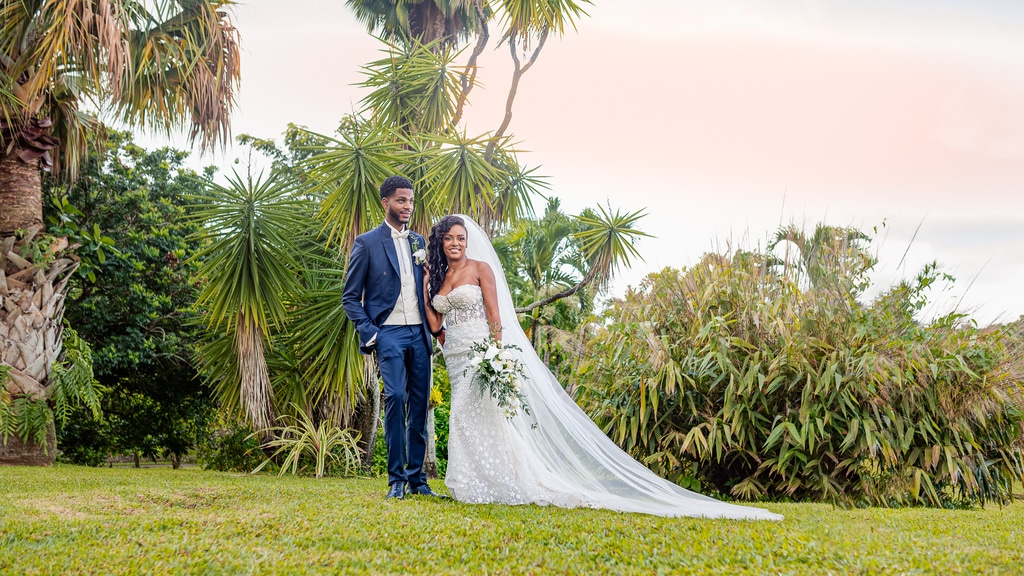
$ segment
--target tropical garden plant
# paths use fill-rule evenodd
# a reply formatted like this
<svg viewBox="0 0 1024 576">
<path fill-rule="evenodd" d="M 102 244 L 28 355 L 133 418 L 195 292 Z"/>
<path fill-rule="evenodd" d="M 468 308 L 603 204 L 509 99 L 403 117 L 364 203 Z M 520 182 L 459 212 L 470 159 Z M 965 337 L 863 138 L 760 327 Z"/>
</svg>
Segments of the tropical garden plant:
<svg viewBox="0 0 1024 576">
<path fill-rule="evenodd" d="M 361 459 L 357 445 L 358 435 L 354 436 L 350 429 L 343 430 L 325 420 L 317 424 L 302 410 L 297 407 L 294 411 L 299 416 L 283 415 L 281 419 L 288 424 L 272 428 L 272 433 L 265 435 L 272 438 L 264 443 L 265 447 L 275 449 L 272 455 L 252 471 L 258 472 L 268 465 L 273 464 L 278 456 L 284 456 L 279 468 L 279 475 L 289 472 L 296 475 L 299 471 L 301 461 L 312 460 L 315 478 L 323 478 L 330 464 L 337 465 L 336 475 L 345 476 L 353 475 L 361 470 Z"/>
<path fill-rule="evenodd" d="M 867 304 L 860 300 L 873 261 L 856 230 L 818 230 L 817 258 L 799 257 L 791 267 L 775 253 L 739 250 L 729 254 L 708 254 L 693 268 L 665 270 L 648 276 L 642 285 L 609 308 L 602 327 L 588 345 L 591 352 L 582 370 L 579 399 L 608 434 L 631 454 L 682 485 L 750 500 L 789 498 L 857 505 L 899 505 L 913 503 L 947 506 L 1008 502 L 1024 474 L 1024 411 L 1008 400 L 1006 390 L 1020 389 L 1021 379 L 998 331 L 983 331 L 955 312 L 924 322 L 917 317 L 927 302 L 926 289 L 944 278 L 935 265 L 926 266 L 916 278 L 898 283 Z"/>
<path fill-rule="evenodd" d="M 269 174 L 256 178 L 231 177 L 227 186 L 209 182 L 209 194 L 197 196 L 195 215 L 203 224 L 210 246 L 195 257 L 202 262 L 205 287 L 199 304 L 209 310 L 204 319 L 212 338 L 200 355 L 204 372 L 227 408 L 243 412 L 256 430 L 270 430 L 276 416 L 309 417 L 315 425 L 327 418 L 335 425 L 357 429 L 366 464 L 370 465 L 380 408 L 376 366 L 359 354 L 354 328 L 345 318 L 340 299 L 345 260 L 357 235 L 379 225 L 382 215 L 378 187 L 387 176 L 401 172 L 416 181 L 417 203 L 411 226 L 423 234 L 440 215 L 452 212 L 468 213 L 495 235 L 532 214 L 532 203 L 544 186 L 543 179 L 519 162 L 515 147 L 505 135 L 470 136 L 457 127 L 468 88 L 468 68 L 455 65 L 454 39 L 401 33 L 386 34 L 385 57 L 364 66 L 366 95 L 361 112 L 343 119 L 335 134 L 323 135 L 292 127 L 286 134 L 284 152 L 268 141 L 249 137 L 242 138 L 273 161 Z M 577 233 L 589 233 L 581 279 L 603 278 L 627 255 L 638 232 L 633 226 L 638 214 L 623 222 L 608 215 L 580 221 Z M 225 311 L 244 309 L 259 328 L 247 330 Z M 274 191 L 272 199 L 255 194 L 256 189 Z M 408 18 L 400 15 L 392 19 L 399 24 Z M 288 212 L 275 209 L 291 202 Z M 257 225 L 271 231 L 253 233 Z"/>
<path fill-rule="evenodd" d="M 50 368 L 60 355 L 62 318 L 67 280 L 77 264 L 68 254 L 68 243 L 43 235 L 41 170 L 51 170 L 68 181 L 76 178 L 90 143 L 102 138 L 103 130 L 97 115 L 104 114 L 135 126 L 168 131 L 188 124 L 191 136 L 205 147 L 227 141 L 231 108 L 240 71 L 237 33 L 229 21 L 228 0 L 178 0 L 142 4 L 125 0 L 82 2 L 62 1 L 0 2 L 0 178 L 0 254 L 0 268 L 7 278 L 4 298 L 40 304 L 22 306 L 22 312 L 0 314 L 6 345 L 0 352 L 0 363 L 8 368 L 8 392 L 14 397 L 44 398 L 51 383 Z M 18 258 L 5 257 L 16 243 L 23 250 Z M 17 322 L 22 314 L 41 317 L 41 321 Z"/>
<path fill-rule="evenodd" d="M 45 215 L 48 234 L 66 236 L 80 247 L 75 251 L 82 264 L 69 282 L 65 319 L 94 349 L 92 360 L 95 377 L 105 391 L 102 398 L 103 419 L 77 411 L 56 430 L 62 461 L 97 465 L 112 456 L 130 455 L 136 459 L 168 457 L 176 467 L 196 445 L 213 415 L 214 403 L 208 389 L 202 385 L 192 361 L 198 336 L 193 305 L 199 292 L 196 264 L 186 261 L 200 246 L 191 236 L 198 227 L 184 217 L 186 198 L 202 189 L 196 172 L 183 166 L 189 153 L 168 148 L 147 150 L 134 143 L 129 133 L 108 130 L 106 139 L 91 150 L 77 180 L 69 184 L 48 177 L 44 182 Z M 94 242 L 95 230 L 102 230 L 99 243 Z"/>
</svg>

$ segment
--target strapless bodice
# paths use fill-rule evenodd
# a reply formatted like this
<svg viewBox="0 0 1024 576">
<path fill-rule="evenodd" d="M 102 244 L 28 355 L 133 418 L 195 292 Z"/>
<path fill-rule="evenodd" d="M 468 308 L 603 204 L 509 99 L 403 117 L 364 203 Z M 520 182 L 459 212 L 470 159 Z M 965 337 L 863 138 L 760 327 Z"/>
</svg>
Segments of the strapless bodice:
<svg viewBox="0 0 1024 576">
<path fill-rule="evenodd" d="M 465 322 L 487 322 L 481 287 L 473 284 L 465 284 L 452 289 L 447 295 L 438 294 L 432 299 L 433 308 L 445 316 L 445 324 L 449 329 Z"/>
</svg>

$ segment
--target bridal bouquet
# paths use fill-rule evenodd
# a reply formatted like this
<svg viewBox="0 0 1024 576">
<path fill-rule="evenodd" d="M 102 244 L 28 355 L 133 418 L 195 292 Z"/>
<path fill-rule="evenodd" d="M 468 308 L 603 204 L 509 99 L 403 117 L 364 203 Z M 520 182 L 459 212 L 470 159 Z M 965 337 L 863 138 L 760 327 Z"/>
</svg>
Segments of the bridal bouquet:
<svg viewBox="0 0 1024 576">
<path fill-rule="evenodd" d="M 472 354 L 469 366 L 464 373 L 465 375 L 472 371 L 472 378 L 480 387 L 482 392 L 487 393 L 496 400 L 499 407 L 504 411 L 506 417 L 511 421 L 520 407 L 528 416 L 530 412 L 522 391 L 522 382 L 525 377 L 525 369 L 522 361 L 513 355 L 512 350 L 522 350 L 518 346 L 497 341 L 492 336 L 485 340 L 472 343 Z"/>
</svg>

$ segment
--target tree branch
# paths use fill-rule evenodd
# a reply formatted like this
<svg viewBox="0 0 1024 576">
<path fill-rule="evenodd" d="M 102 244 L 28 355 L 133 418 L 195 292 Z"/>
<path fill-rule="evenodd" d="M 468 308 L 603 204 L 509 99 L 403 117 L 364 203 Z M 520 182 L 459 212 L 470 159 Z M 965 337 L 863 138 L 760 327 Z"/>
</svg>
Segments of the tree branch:
<svg viewBox="0 0 1024 576">
<path fill-rule="evenodd" d="M 555 294 L 541 300 L 532 303 L 524 307 L 519 307 L 515 308 L 515 313 L 526 313 L 531 311 L 536 308 L 552 303 L 556 301 L 573 295 L 592 282 L 597 276 L 597 267 L 592 267 L 584 278 L 580 282 L 566 290 Z"/>
<path fill-rule="evenodd" d="M 478 20 L 478 39 L 465 70 L 460 76 L 462 91 L 458 98 L 455 116 L 452 122 L 452 127 L 457 126 L 461 119 L 468 96 L 475 85 L 478 69 L 476 63 L 489 40 L 489 30 L 483 10 L 481 0 L 474 0 L 474 7 Z"/>
<path fill-rule="evenodd" d="M 509 44 L 511 56 L 515 65 L 512 81 L 506 103 L 505 115 L 502 123 L 488 144 L 485 154 L 485 161 L 490 162 L 497 144 L 504 135 L 511 122 L 513 105 L 521 78 L 537 60 L 548 36 L 549 29 L 546 25 L 541 33 L 538 43 L 527 63 L 522 66 L 517 54 L 516 43 L 517 34 L 513 31 L 509 35 Z"/>
</svg>

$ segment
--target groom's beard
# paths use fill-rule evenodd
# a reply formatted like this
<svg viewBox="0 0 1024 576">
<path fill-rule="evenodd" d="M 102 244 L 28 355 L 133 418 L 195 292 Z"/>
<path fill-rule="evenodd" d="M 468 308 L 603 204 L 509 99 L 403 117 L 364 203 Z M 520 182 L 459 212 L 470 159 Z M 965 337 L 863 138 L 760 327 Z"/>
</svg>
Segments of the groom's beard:
<svg viewBox="0 0 1024 576">
<path fill-rule="evenodd" d="M 393 211 L 389 207 L 388 212 L 388 220 L 399 223 L 406 226 L 408 222 L 411 218 L 411 212 L 409 213 L 409 217 L 403 220 L 400 212 Z"/>
</svg>

